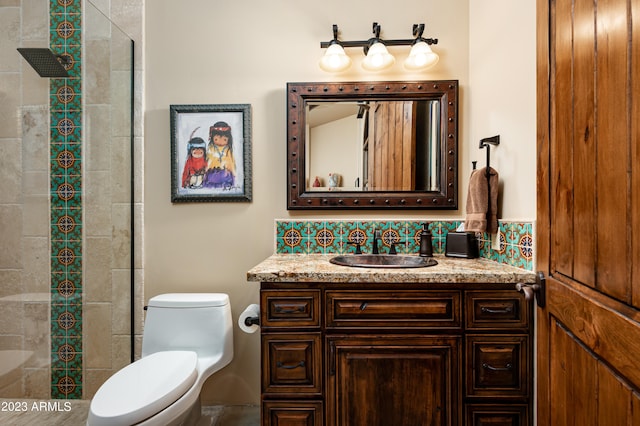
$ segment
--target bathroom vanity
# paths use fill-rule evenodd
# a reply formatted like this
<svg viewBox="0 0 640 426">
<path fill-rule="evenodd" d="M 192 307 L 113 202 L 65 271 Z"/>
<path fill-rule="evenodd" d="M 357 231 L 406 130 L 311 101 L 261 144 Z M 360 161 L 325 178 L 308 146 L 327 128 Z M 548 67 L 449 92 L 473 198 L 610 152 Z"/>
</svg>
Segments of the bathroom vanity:
<svg viewBox="0 0 640 426">
<path fill-rule="evenodd" d="M 515 287 L 517 283 L 530 284 L 536 282 L 534 273 L 482 259 L 458 259 L 436 256 L 439 265 L 425 268 L 381 269 L 349 267 L 330 264 L 330 256 L 275 254 L 250 270 L 247 275 L 248 280 L 260 282 L 261 367 L 262 426 L 313 425 L 369 426 L 374 425 L 404 426 L 419 425 L 532 425 L 533 377 L 533 310 L 531 304 Z"/>
</svg>

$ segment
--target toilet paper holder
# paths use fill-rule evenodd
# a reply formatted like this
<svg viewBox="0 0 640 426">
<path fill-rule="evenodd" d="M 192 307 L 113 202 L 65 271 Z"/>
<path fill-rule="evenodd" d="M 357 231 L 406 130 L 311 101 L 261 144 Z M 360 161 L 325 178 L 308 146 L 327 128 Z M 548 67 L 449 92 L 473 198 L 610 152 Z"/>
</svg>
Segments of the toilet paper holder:
<svg viewBox="0 0 640 426">
<path fill-rule="evenodd" d="M 259 325 L 259 317 L 255 316 L 257 317 L 248 317 L 244 319 L 244 324 L 248 327 L 252 326 L 253 325 Z"/>
<path fill-rule="evenodd" d="M 249 304 L 240 315 L 238 319 L 238 325 L 240 329 L 244 332 L 248 333 L 252 333 L 256 332 L 259 328 L 260 324 L 260 308 L 258 304 Z"/>
</svg>

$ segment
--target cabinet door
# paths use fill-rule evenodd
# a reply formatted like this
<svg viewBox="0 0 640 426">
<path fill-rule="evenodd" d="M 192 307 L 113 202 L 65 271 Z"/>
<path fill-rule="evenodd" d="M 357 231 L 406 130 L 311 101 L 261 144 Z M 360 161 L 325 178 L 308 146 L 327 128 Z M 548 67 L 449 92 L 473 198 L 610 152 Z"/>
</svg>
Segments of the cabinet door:
<svg viewBox="0 0 640 426">
<path fill-rule="evenodd" d="M 356 335 L 352 336 L 332 336 L 327 338 L 327 377 L 326 384 L 327 424 L 342 426 L 362 426 L 381 425 L 390 426 L 457 425 L 460 414 L 459 374 L 460 368 L 459 337 L 400 335 L 366 336 Z"/>
</svg>

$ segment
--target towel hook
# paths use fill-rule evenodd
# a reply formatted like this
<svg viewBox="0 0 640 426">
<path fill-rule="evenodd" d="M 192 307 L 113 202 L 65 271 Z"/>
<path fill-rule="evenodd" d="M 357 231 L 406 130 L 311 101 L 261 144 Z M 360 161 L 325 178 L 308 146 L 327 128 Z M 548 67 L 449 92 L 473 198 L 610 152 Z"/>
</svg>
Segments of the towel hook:
<svg viewBox="0 0 640 426">
<path fill-rule="evenodd" d="M 480 149 L 487 147 L 486 156 L 486 169 L 485 173 L 488 178 L 490 175 L 490 149 L 489 145 L 493 145 L 495 146 L 500 144 L 500 135 L 490 137 L 486 138 L 480 140 L 479 145 Z"/>
<path fill-rule="evenodd" d="M 480 140 L 479 149 L 486 148 L 486 165 L 485 174 L 487 181 L 487 210 L 486 214 L 487 228 L 488 230 L 491 219 L 491 186 L 490 181 L 491 177 L 490 166 L 490 145 L 496 146 L 500 144 L 500 135 L 496 135 L 491 137 L 485 138 Z"/>
</svg>

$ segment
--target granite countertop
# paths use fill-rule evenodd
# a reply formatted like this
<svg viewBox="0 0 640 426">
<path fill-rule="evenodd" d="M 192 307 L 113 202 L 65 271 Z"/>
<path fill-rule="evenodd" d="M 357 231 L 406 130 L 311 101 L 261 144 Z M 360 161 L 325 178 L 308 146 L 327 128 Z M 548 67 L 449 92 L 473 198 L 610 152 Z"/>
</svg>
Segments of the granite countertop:
<svg viewBox="0 0 640 426">
<path fill-rule="evenodd" d="M 350 267 L 335 265 L 329 262 L 331 255 L 274 254 L 247 272 L 247 280 L 261 282 L 310 282 L 355 283 L 359 282 L 398 283 L 452 283 L 457 282 L 480 283 L 484 282 L 499 283 L 535 283 L 535 272 L 525 270 L 485 259 L 467 259 L 446 257 L 441 255 L 434 256 L 438 263 L 433 267 L 392 269 L 388 268 L 372 268 Z"/>
</svg>

